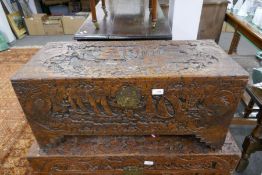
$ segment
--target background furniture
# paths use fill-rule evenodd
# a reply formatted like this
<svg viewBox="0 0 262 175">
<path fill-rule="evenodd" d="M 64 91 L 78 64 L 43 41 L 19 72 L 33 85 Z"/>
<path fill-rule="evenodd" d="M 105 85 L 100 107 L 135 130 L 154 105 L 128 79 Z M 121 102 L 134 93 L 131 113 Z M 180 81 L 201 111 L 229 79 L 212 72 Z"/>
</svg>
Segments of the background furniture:
<svg viewBox="0 0 262 175">
<path fill-rule="evenodd" d="M 251 98 L 248 104 L 245 108 L 244 118 L 248 118 L 251 112 L 257 111 L 257 109 L 253 109 L 254 103 L 259 107 L 257 117 L 256 115 L 257 121 L 257 125 L 250 135 L 246 137 L 242 145 L 243 149 L 242 153 L 242 157 L 236 169 L 236 171 L 240 172 L 245 170 L 248 165 L 249 161 L 248 160 L 251 154 L 257 151 L 262 150 L 262 98 L 262 91 L 248 85 L 246 91 Z M 261 30 L 255 26 L 246 18 L 242 18 L 230 12 L 226 13 L 225 21 L 235 28 L 235 30 L 228 54 L 232 54 L 237 52 L 238 45 L 241 35 L 242 35 L 246 38 L 257 47 L 262 50 L 262 37 Z"/>
<path fill-rule="evenodd" d="M 253 105 L 256 104 L 258 105 L 259 109 L 259 111 L 256 117 L 257 117 L 257 125 L 249 136 L 246 137 L 242 146 L 243 148 L 241 159 L 236 169 L 236 171 L 240 172 L 245 170 L 248 165 L 249 161 L 248 160 L 251 154 L 257 151 L 262 151 L 262 90 L 260 90 L 257 88 L 250 86 L 249 85 L 246 89 L 246 92 L 250 95 L 251 99 L 247 109 L 246 110 L 245 115 L 247 118 L 250 113 L 250 109 L 252 109 Z"/>
<path fill-rule="evenodd" d="M 151 1 L 145 0 L 106 0 L 105 5 L 108 10 L 106 18 L 102 6 L 101 0 L 96 6 L 97 21 L 99 22 L 99 31 L 93 25 L 91 14 L 84 23 L 76 33 L 74 38 L 79 41 L 82 40 L 88 41 L 93 40 L 141 40 L 172 40 L 172 31 L 170 27 L 166 11 L 166 8 L 162 8 L 158 2 L 157 5 L 157 26 L 153 29 L 151 20 L 149 2 Z"/>
<path fill-rule="evenodd" d="M 198 35 L 198 39 L 212 39 L 218 42 L 219 40 L 222 29 L 226 11 L 228 2 L 227 0 L 204 0 L 202 10 L 199 27 Z"/>
<path fill-rule="evenodd" d="M 152 17 L 152 27 L 155 28 L 157 20 L 157 8 L 158 0 L 150 0 L 151 13 Z M 96 4 L 95 0 L 90 0 L 90 7 L 92 16 L 92 20 L 97 30 L 98 28 L 99 30 L 99 26 L 97 20 L 96 8 Z M 102 8 L 106 16 L 107 16 L 107 12 L 106 7 L 105 0 L 101 0 L 102 2 Z"/>
<path fill-rule="evenodd" d="M 231 42 L 230 49 L 229 48 L 228 54 L 231 54 L 236 52 L 240 38 L 240 34 L 244 36 L 249 40 L 257 47 L 260 49 L 262 49 L 262 35 L 261 30 L 260 30 L 250 22 L 247 19 L 239 17 L 230 12 L 227 12 L 226 14 L 225 21 L 234 27 L 235 30 L 233 38 Z"/>
</svg>

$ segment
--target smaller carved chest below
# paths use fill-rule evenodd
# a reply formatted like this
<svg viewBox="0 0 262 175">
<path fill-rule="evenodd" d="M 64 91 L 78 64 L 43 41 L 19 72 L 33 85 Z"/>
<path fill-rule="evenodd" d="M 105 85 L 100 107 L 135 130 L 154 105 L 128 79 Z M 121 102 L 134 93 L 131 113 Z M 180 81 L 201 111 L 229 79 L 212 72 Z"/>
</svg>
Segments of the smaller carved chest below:
<svg viewBox="0 0 262 175">
<path fill-rule="evenodd" d="M 40 147 L 57 141 L 65 136 L 74 135 L 122 135 L 192 135 L 213 148 L 221 148 L 224 142 L 229 125 L 248 79 L 248 74 L 236 63 L 218 46 L 212 41 L 151 41 L 121 42 L 83 42 L 49 43 L 40 51 L 20 70 L 12 78 L 12 84 L 29 123 Z"/>
<path fill-rule="evenodd" d="M 63 174 L 72 175 L 86 174 L 91 175 L 197 175 L 229 175 L 233 172 L 240 157 L 240 151 L 229 132 L 221 149 L 215 150 L 209 148 L 203 143 L 199 143 L 193 136 L 160 136 L 154 138 L 150 136 L 102 136 L 78 137 L 65 137 L 64 142 L 59 144 L 54 147 L 43 150 L 39 148 L 39 144 L 34 144 L 30 150 L 27 158 L 33 170 L 32 174 L 37 175 L 59 175 Z"/>
</svg>

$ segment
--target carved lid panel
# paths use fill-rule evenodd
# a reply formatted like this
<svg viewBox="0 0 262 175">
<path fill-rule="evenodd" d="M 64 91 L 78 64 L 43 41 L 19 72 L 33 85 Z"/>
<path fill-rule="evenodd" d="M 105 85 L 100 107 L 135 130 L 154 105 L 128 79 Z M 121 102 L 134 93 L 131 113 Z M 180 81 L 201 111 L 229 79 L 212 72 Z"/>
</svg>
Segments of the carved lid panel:
<svg viewBox="0 0 262 175">
<path fill-rule="evenodd" d="M 37 79 L 82 78 L 93 78 L 97 79 L 106 78 L 138 78 L 175 77 L 188 76 L 192 77 L 205 76 L 248 76 L 245 70 L 236 63 L 213 41 L 205 40 L 203 41 L 132 41 L 102 42 L 56 42 L 48 44 L 42 49 L 12 78 L 13 80 L 22 79 Z"/>
</svg>

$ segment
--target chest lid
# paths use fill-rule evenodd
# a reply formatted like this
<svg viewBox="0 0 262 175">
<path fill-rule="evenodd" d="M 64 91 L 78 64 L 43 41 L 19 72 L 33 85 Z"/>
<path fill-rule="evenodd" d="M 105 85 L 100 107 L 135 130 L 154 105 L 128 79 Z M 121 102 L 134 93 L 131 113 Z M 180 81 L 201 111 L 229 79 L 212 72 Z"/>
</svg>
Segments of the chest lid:
<svg viewBox="0 0 262 175">
<path fill-rule="evenodd" d="M 22 67 L 11 80 L 49 79 L 68 79 L 79 78 L 92 79 L 115 78 L 154 78 L 197 77 L 207 76 L 212 77 L 229 76 L 248 77 L 247 72 L 227 55 L 215 42 L 208 40 L 200 41 L 123 41 L 101 42 L 55 42 L 49 43 L 43 48 L 23 67 Z"/>
</svg>

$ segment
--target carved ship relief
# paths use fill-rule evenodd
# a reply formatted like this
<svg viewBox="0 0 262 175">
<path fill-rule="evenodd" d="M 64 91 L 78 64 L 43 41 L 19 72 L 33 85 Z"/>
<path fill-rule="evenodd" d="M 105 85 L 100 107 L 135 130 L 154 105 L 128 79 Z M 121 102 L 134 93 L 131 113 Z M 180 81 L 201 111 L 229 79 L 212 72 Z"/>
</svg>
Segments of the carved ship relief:
<svg viewBox="0 0 262 175">
<path fill-rule="evenodd" d="M 237 101 L 241 94 L 232 93 L 229 89 L 225 90 L 219 88 L 214 85 L 206 86 L 201 86 L 194 83 L 186 84 L 182 81 L 168 85 L 168 81 L 157 86 L 157 82 L 147 81 L 122 82 L 116 81 L 114 83 L 105 81 L 87 82 L 85 80 L 68 82 L 50 81 L 43 84 L 37 82 L 28 87 L 28 83 L 20 84 L 17 93 L 25 113 L 29 121 L 38 126 L 53 133 L 57 132 L 72 135 L 90 135 L 94 134 L 99 135 L 148 135 L 152 134 L 167 135 L 195 135 L 201 138 L 210 145 L 222 144 L 221 139 L 213 138 L 205 138 L 206 131 L 209 129 L 219 128 L 223 130 L 226 122 L 229 123 L 228 118 L 234 113 L 235 105 L 234 101 Z M 152 95 L 152 89 L 164 87 L 164 95 Z M 36 127 L 38 131 L 40 127 Z"/>
</svg>

